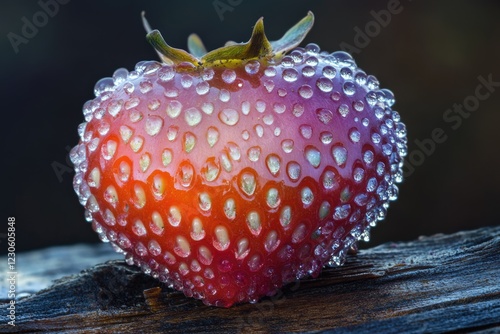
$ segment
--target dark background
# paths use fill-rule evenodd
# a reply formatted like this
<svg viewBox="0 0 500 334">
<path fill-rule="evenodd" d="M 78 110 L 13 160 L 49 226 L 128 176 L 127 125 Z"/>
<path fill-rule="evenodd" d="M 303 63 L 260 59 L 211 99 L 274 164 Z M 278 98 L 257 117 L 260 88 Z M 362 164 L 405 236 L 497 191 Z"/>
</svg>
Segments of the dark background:
<svg viewBox="0 0 500 334">
<path fill-rule="evenodd" d="M 264 16 L 268 38 L 276 39 L 310 10 L 316 14 L 316 24 L 304 43 L 315 42 L 330 52 L 340 49 L 342 42 L 357 47 L 354 56 L 359 66 L 379 79 L 382 87 L 391 89 L 397 98 L 394 109 L 399 111 L 408 128 L 410 157 L 415 167 L 400 187 L 400 199 L 392 204 L 387 219 L 374 229 L 369 246 L 388 241 L 410 240 L 422 235 L 451 232 L 498 224 L 500 173 L 499 124 L 500 86 L 454 129 L 443 118 L 446 110 L 474 95 L 481 76 L 500 83 L 500 2 L 453 0 L 438 1 L 401 0 L 399 13 L 391 16 L 388 23 L 366 41 L 356 39 L 356 29 L 363 31 L 376 26 L 372 11 L 386 10 L 391 1 L 307 1 L 299 0 L 277 1 L 234 0 L 208 1 L 72 1 L 60 6 L 57 13 L 38 29 L 16 53 L 9 38 L 13 34 L 22 35 L 23 17 L 32 22 L 42 8 L 37 1 L 0 1 L 1 68 L 2 184 L 2 233 L 6 232 L 8 216 L 16 216 L 17 251 L 56 245 L 99 241 L 84 217 L 83 211 L 72 188 L 72 173 L 68 166 L 68 150 L 78 142 L 77 125 L 83 121 L 82 104 L 93 97 L 93 88 L 98 79 L 109 76 L 120 66 L 131 70 L 138 61 L 158 58 L 146 40 L 139 13 L 144 9 L 152 26 L 161 30 L 169 45 L 185 48 L 187 35 L 197 31 L 209 49 L 219 47 L 227 40 L 246 41 L 257 18 Z M 435 145 L 433 152 L 421 153 L 414 140 L 428 141 L 435 128 L 443 129 L 447 141 Z M 234 4 L 219 17 L 213 3 Z"/>
</svg>

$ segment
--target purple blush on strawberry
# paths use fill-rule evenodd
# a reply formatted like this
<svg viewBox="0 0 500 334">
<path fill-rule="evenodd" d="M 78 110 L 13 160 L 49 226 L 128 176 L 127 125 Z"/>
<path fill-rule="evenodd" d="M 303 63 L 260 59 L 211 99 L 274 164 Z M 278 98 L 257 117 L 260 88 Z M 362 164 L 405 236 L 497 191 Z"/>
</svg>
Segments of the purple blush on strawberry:
<svg viewBox="0 0 500 334">
<path fill-rule="evenodd" d="M 298 47 L 313 24 L 313 14 L 309 13 L 279 40 L 269 42 L 265 35 L 262 18 L 256 23 L 249 43 L 232 43 L 210 52 L 206 51 L 198 36 L 192 35 L 187 42 L 191 53 L 170 47 L 156 30 L 148 29 L 148 38 L 163 62 L 147 61 L 138 63 L 133 71 L 118 69 L 112 77 L 100 80 L 95 87 L 95 97 L 83 106 L 85 121 L 79 127 L 80 142 L 70 154 L 75 167 L 74 187 L 85 210 L 85 216 L 101 239 L 125 254 L 127 261 L 172 287 L 209 305 L 228 307 L 239 302 L 252 302 L 273 294 L 285 284 L 308 275 L 317 276 L 325 265 L 341 265 L 347 251 L 359 239 L 368 239 L 370 228 L 386 216 L 390 201 L 398 197 L 397 183 L 402 181 L 402 162 L 406 152 L 406 128 L 393 108 L 394 96 L 389 90 L 379 88 L 378 80 L 357 67 L 351 56 L 344 52 L 327 53 L 314 44 Z"/>
</svg>

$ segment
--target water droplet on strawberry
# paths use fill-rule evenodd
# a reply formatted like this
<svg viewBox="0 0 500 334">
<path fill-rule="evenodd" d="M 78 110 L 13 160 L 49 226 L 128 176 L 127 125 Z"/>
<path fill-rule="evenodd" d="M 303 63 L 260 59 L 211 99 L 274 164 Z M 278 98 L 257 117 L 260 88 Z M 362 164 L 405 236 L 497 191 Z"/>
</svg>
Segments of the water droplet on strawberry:
<svg viewBox="0 0 500 334">
<path fill-rule="evenodd" d="M 334 209 L 334 213 L 333 218 L 335 220 L 341 220 L 345 219 L 349 216 L 351 209 L 351 208 L 350 204 L 346 204 L 339 206 Z"/>
<path fill-rule="evenodd" d="M 336 75 L 336 69 L 333 67 L 328 65 L 324 67 L 323 66 L 322 72 L 323 76 L 328 79 L 333 79 Z"/>
<path fill-rule="evenodd" d="M 194 218 L 191 225 L 191 230 L 190 235 L 193 240 L 196 241 L 202 240 L 205 237 L 206 233 L 204 229 L 202 221 L 198 218 Z M 208 210 L 203 210 L 206 211 Z"/>
<path fill-rule="evenodd" d="M 266 109 L 267 105 L 265 101 L 259 99 L 259 100 L 256 101 L 255 107 L 258 112 L 263 113 Z"/>
<path fill-rule="evenodd" d="M 256 255 L 251 256 L 247 263 L 250 270 L 250 271 L 255 272 L 259 270 L 262 266 L 262 260 L 260 255 L 258 254 L 254 254 Z"/>
<path fill-rule="evenodd" d="M 308 206 L 313 203 L 314 197 L 312 190 L 308 187 L 304 187 L 301 191 L 301 197 L 302 203 L 306 206 Z"/>
<path fill-rule="evenodd" d="M 278 237 L 278 233 L 276 231 L 272 230 L 267 235 L 265 239 L 264 246 L 265 250 L 269 253 L 273 252 L 279 246 L 280 242 L 280 241 Z"/>
<path fill-rule="evenodd" d="M 145 153 L 143 154 L 142 154 L 139 160 L 139 165 L 140 169 L 143 173 L 146 172 L 150 165 L 151 161 L 151 156 L 149 153 Z"/>
<path fill-rule="evenodd" d="M 265 80 L 263 84 L 269 94 L 270 93 L 274 90 L 275 85 L 273 80 Z"/>
<path fill-rule="evenodd" d="M 322 77 L 316 81 L 316 86 L 323 92 L 327 93 L 332 91 L 333 90 L 333 86 L 332 82 L 328 78 Z"/>
<path fill-rule="evenodd" d="M 118 144 L 115 140 L 110 139 L 110 140 L 103 144 L 101 148 L 102 156 L 105 160 L 111 160 L 116 152 Z"/>
<path fill-rule="evenodd" d="M 197 140 L 196 136 L 192 133 L 190 132 L 186 132 L 183 137 L 183 146 L 184 150 L 186 153 L 190 153 L 194 148 L 196 144 Z"/>
<path fill-rule="evenodd" d="M 215 181 L 219 175 L 220 169 L 218 162 L 213 158 L 209 158 L 202 168 L 201 171 L 203 174 L 206 181 L 209 182 Z"/>
<path fill-rule="evenodd" d="M 187 257 L 189 256 L 191 252 L 191 248 L 188 240 L 184 237 L 180 235 L 176 237 L 176 244 L 174 248 L 174 252 L 179 256 L 183 258 Z"/>
<path fill-rule="evenodd" d="M 337 109 L 340 115 L 345 118 L 349 113 L 349 106 L 345 104 L 341 104 Z"/>
<path fill-rule="evenodd" d="M 222 76 L 223 81 L 229 84 L 233 82 L 236 78 L 236 74 L 234 70 L 228 69 L 227 69 L 223 71 Z"/>
<path fill-rule="evenodd" d="M 214 232 L 215 238 L 213 244 L 216 249 L 220 251 L 224 251 L 228 248 L 230 244 L 230 240 L 228 232 L 226 228 L 226 227 L 220 225 L 215 227 Z M 225 270 L 223 271 L 227 271 L 229 270 Z"/>
<path fill-rule="evenodd" d="M 270 77 L 275 77 L 277 73 L 276 69 L 274 68 L 276 67 L 270 66 L 268 67 L 264 70 L 264 72 L 265 76 Z"/>
<path fill-rule="evenodd" d="M 266 165 L 268 169 L 273 176 L 276 176 L 279 172 L 281 164 L 281 160 L 278 155 L 273 154 L 271 154 L 267 156 L 266 161 Z"/>
<path fill-rule="evenodd" d="M 89 152 L 94 152 L 97 148 L 99 144 L 99 138 L 97 137 L 93 139 L 89 142 L 88 146 Z"/>
<path fill-rule="evenodd" d="M 167 139 L 172 142 L 173 141 L 176 139 L 179 131 L 179 128 L 177 126 L 173 126 L 173 125 L 169 127 L 168 126 L 167 133 Z"/>
<path fill-rule="evenodd" d="M 330 214 L 331 206 L 329 202 L 327 201 L 323 201 L 320 206 L 318 213 L 318 216 L 320 220 L 322 220 L 326 218 Z"/>
<path fill-rule="evenodd" d="M 219 100 L 222 102 L 228 102 L 230 99 L 231 95 L 229 91 L 225 89 L 221 89 L 219 93 Z"/>
<path fill-rule="evenodd" d="M 193 127 L 199 124 L 202 120 L 202 115 L 201 111 L 197 108 L 196 107 L 192 107 L 187 109 L 184 111 L 184 118 L 186 122 L 188 125 Z"/>
<path fill-rule="evenodd" d="M 225 124 L 231 126 L 233 126 L 237 124 L 239 120 L 239 114 L 236 110 L 228 108 L 226 108 L 221 111 L 218 116 L 220 121 Z"/>
<path fill-rule="evenodd" d="M 146 118 L 145 126 L 145 130 L 147 134 L 151 136 L 155 136 L 159 133 L 163 126 L 163 120 L 160 116 L 152 115 Z"/>
<path fill-rule="evenodd" d="M 264 129 L 262 125 L 259 124 L 254 127 L 256 135 L 260 138 L 262 138 L 264 134 Z"/>
<path fill-rule="evenodd" d="M 185 89 L 187 89 L 191 87 L 193 83 L 193 79 L 190 74 L 185 74 L 181 76 L 181 81 L 180 79 L 181 86 Z"/>
<path fill-rule="evenodd" d="M 261 151 L 260 147 L 256 146 L 252 147 L 251 146 L 247 152 L 248 158 L 248 159 L 253 162 L 254 162 L 258 161 L 261 153 Z"/>
<path fill-rule="evenodd" d="M 94 167 L 90 173 L 88 180 L 88 186 L 91 187 L 98 188 L 100 187 L 100 183 L 101 175 L 100 171 L 98 167 Z"/>
<path fill-rule="evenodd" d="M 151 255 L 156 256 L 160 255 L 162 251 L 161 247 L 157 241 L 155 240 L 151 240 L 148 244 L 148 251 L 149 251 Z"/>
<path fill-rule="evenodd" d="M 304 66 L 302 69 L 302 74 L 303 76 L 308 78 L 314 76 L 316 72 L 316 71 L 313 67 L 308 65 L 309 66 Z"/>
<path fill-rule="evenodd" d="M 198 258 L 201 263 L 208 266 L 209 265 L 211 264 L 213 260 L 213 256 L 212 253 L 209 248 L 208 248 L 204 246 L 200 246 L 198 250 Z"/>
<path fill-rule="evenodd" d="M 310 54 L 318 54 L 320 52 L 320 48 L 317 44 L 313 43 L 310 43 L 306 45 L 305 50 Z"/>
<path fill-rule="evenodd" d="M 301 167 L 298 163 L 294 161 L 290 161 L 287 165 L 287 174 L 289 178 L 293 181 L 297 181 L 300 178 L 301 174 Z"/>
<path fill-rule="evenodd" d="M 244 172 L 240 177 L 240 187 L 243 192 L 248 196 L 252 196 L 254 194 L 256 187 L 256 179 L 254 175 L 252 173 L 248 172 Z"/>
<path fill-rule="evenodd" d="M 353 172 L 353 178 L 356 183 L 361 183 L 364 178 L 365 173 L 364 169 L 360 167 L 356 167 Z"/>
<path fill-rule="evenodd" d="M 302 124 L 304 125 L 299 126 L 299 131 L 301 135 L 304 139 L 310 139 L 312 138 L 313 130 L 311 126 L 307 124 Z"/>
<path fill-rule="evenodd" d="M 256 211 L 253 211 L 249 212 L 246 218 L 246 221 L 251 233 L 255 236 L 257 236 L 261 233 L 262 227 L 261 220 L 259 215 Z"/>
<path fill-rule="evenodd" d="M 107 109 L 107 111 L 111 116 L 116 117 L 122 109 L 122 108 L 124 104 L 123 100 L 119 99 L 121 100 L 112 101 L 108 104 Z"/>
<path fill-rule="evenodd" d="M 207 133 L 206 135 L 207 141 L 210 147 L 212 147 L 216 144 L 219 139 L 219 131 L 214 127 L 210 127 L 207 129 Z"/>
<path fill-rule="evenodd" d="M 286 153 L 291 153 L 293 149 L 294 144 L 293 140 L 289 139 L 286 139 L 281 142 L 281 144 L 282 150 Z"/>
<path fill-rule="evenodd" d="M 166 111 L 168 116 L 172 118 L 176 118 L 177 117 L 181 114 L 182 108 L 182 103 L 176 100 L 173 100 L 168 103 Z"/>
<path fill-rule="evenodd" d="M 227 218 L 231 220 L 233 220 L 236 216 L 236 207 L 234 199 L 230 198 L 229 198 L 225 201 L 224 206 L 224 212 Z"/>
<path fill-rule="evenodd" d="M 187 161 L 184 161 L 180 166 L 178 172 L 178 180 L 183 187 L 188 188 L 191 186 L 194 178 L 194 169 L 192 165 Z"/>
<path fill-rule="evenodd" d="M 205 95 L 209 92 L 210 88 L 209 82 L 203 81 L 197 84 L 195 89 L 197 94 L 201 96 Z"/>
<path fill-rule="evenodd" d="M 127 249 L 131 247 L 131 245 L 132 245 L 130 241 L 124 234 L 120 233 L 119 232 L 117 242 L 119 246 L 123 249 Z"/>
<path fill-rule="evenodd" d="M 144 138 L 140 136 L 134 136 L 130 141 L 130 148 L 136 153 L 140 151 L 142 149 L 144 141 Z"/>
<path fill-rule="evenodd" d="M 133 223 L 132 228 L 132 230 L 135 235 L 139 236 L 143 236 L 147 233 L 143 223 L 141 220 L 137 220 Z"/>
<path fill-rule="evenodd" d="M 244 115 L 248 115 L 250 111 L 250 106 L 251 106 L 249 102 L 247 101 L 243 101 L 241 105 L 241 110 Z"/>
<path fill-rule="evenodd" d="M 150 111 L 154 111 L 158 109 L 159 108 L 161 104 L 160 100 L 156 99 L 152 99 L 148 102 L 147 106 Z"/>
<path fill-rule="evenodd" d="M 250 138 L 250 134 L 247 130 L 243 130 L 245 131 L 242 131 L 242 139 L 246 141 Z"/>
<path fill-rule="evenodd" d="M 273 106 L 273 111 L 278 114 L 281 114 L 285 112 L 286 110 L 286 105 L 282 103 L 274 103 Z"/>
<path fill-rule="evenodd" d="M 305 157 L 308 162 L 315 168 L 319 167 L 321 163 L 321 154 L 319 150 L 316 147 L 312 146 L 307 146 L 304 152 Z"/>
<path fill-rule="evenodd" d="M 140 209 L 144 207 L 146 203 L 146 194 L 143 187 L 139 184 L 135 184 L 133 187 L 133 191 L 132 198 L 134 204 L 136 208 Z"/>
<path fill-rule="evenodd" d="M 274 116 L 272 114 L 268 114 L 263 117 L 263 120 L 264 124 L 268 125 L 272 125 L 274 121 Z"/>
<path fill-rule="evenodd" d="M 372 142 L 375 144 L 379 144 L 381 140 L 381 135 L 377 133 L 373 133 L 371 137 Z"/>
<path fill-rule="evenodd" d="M 303 63 L 304 59 L 303 54 L 301 51 L 297 50 L 292 50 L 289 55 L 293 61 L 295 65 L 299 65 Z"/>
<path fill-rule="evenodd" d="M 351 128 L 349 132 L 349 138 L 353 143 L 357 143 L 359 142 L 361 138 L 361 134 L 360 133 L 356 128 Z"/>
<path fill-rule="evenodd" d="M 367 183 L 366 190 L 368 192 L 374 192 L 378 184 L 377 179 L 373 177 L 369 179 Z"/>
<path fill-rule="evenodd" d="M 173 79 L 175 75 L 175 71 L 174 71 L 173 67 L 166 65 L 168 66 L 162 66 L 158 71 L 158 78 L 159 78 L 161 82 L 165 82 L 169 81 Z"/>
<path fill-rule="evenodd" d="M 285 55 L 281 60 L 281 61 L 280 65 L 285 68 L 290 68 L 294 66 L 295 64 L 295 62 L 293 58 L 289 55 Z"/>
<path fill-rule="evenodd" d="M 249 61 L 244 67 L 246 72 L 251 75 L 258 73 L 258 72 L 260 68 L 260 62 L 255 60 L 251 60 L 253 61 Z"/>
<path fill-rule="evenodd" d="M 297 70 L 296 70 L 293 68 L 287 68 L 283 70 L 282 75 L 284 80 L 288 82 L 294 82 L 297 80 L 298 76 Z"/>
<path fill-rule="evenodd" d="M 277 92 L 278 92 L 278 96 L 281 97 L 285 97 L 287 94 L 287 90 L 283 88 L 279 88 Z"/>
<path fill-rule="evenodd" d="M 327 145 L 331 143 L 333 139 L 333 134 L 327 131 L 324 131 L 320 133 L 320 139 L 323 144 Z"/>
<path fill-rule="evenodd" d="M 359 111 L 357 112 L 362 112 L 364 109 L 364 105 L 363 101 L 359 100 L 353 102 L 353 106 L 354 110 Z"/>
<path fill-rule="evenodd" d="M 162 216 L 156 211 L 154 211 L 151 216 L 151 220 L 152 224 L 150 226 L 152 230 L 155 234 L 161 235 L 165 228 Z"/>
<path fill-rule="evenodd" d="M 349 80 L 353 78 L 353 74 L 351 69 L 346 67 L 345 67 L 340 70 L 340 76 L 345 80 Z"/>
<path fill-rule="evenodd" d="M 320 108 L 316 110 L 316 114 L 319 121 L 324 124 L 327 125 L 333 118 L 333 114 L 331 110 L 324 108 Z"/>
<path fill-rule="evenodd" d="M 103 93 L 107 92 L 111 92 L 115 90 L 115 87 L 114 82 L 112 78 L 104 78 L 99 80 L 96 84 L 94 88 L 94 93 L 96 97 L 100 97 Z"/>
<path fill-rule="evenodd" d="M 113 213 L 108 209 L 107 208 L 104 212 L 103 219 L 106 224 L 110 226 L 114 226 L 116 223 L 116 219 Z"/>
<path fill-rule="evenodd" d="M 285 228 L 287 228 L 291 222 L 292 216 L 291 207 L 287 205 L 288 206 L 284 206 L 280 214 L 280 224 Z"/>
<path fill-rule="evenodd" d="M 299 95 L 303 98 L 306 99 L 310 99 L 313 95 L 313 91 L 310 85 L 304 84 L 298 90 Z"/>
<path fill-rule="evenodd" d="M 313 67 L 317 66 L 319 61 L 318 62 L 318 58 L 314 56 L 311 56 L 306 59 L 306 64 L 310 65 L 308 66 L 313 66 Z"/>
<path fill-rule="evenodd" d="M 297 226 L 292 235 L 292 243 L 296 243 L 294 244 L 301 242 L 306 236 L 307 228 L 305 224 L 301 224 Z"/>
<path fill-rule="evenodd" d="M 149 80 L 144 80 L 139 83 L 139 89 L 142 94 L 146 94 L 150 92 L 152 90 L 153 86 L 152 82 Z"/>
<path fill-rule="evenodd" d="M 339 167 L 343 167 L 345 165 L 347 158 L 347 151 L 344 147 L 337 145 L 332 148 L 332 155 L 334 159 L 334 160 Z"/>
<path fill-rule="evenodd" d="M 277 208 L 278 207 L 280 203 L 280 199 L 278 190 L 275 188 L 271 188 L 267 191 L 266 198 L 266 202 L 269 207 L 273 209 Z"/>
<path fill-rule="evenodd" d="M 301 104 L 296 103 L 293 105 L 293 109 L 292 112 L 295 117 L 301 117 L 304 112 L 304 106 Z"/>
</svg>

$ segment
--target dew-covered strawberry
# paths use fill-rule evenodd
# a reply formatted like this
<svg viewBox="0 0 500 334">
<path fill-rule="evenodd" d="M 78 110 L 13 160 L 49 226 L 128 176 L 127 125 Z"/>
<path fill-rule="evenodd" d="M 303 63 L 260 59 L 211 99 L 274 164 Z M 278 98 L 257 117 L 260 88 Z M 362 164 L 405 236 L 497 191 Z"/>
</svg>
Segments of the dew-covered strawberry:
<svg viewBox="0 0 500 334">
<path fill-rule="evenodd" d="M 84 104 L 85 123 L 79 126 L 80 143 L 70 153 L 76 171 L 74 185 L 87 219 L 103 241 L 111 243 L 126 256 L 127 261 L 172 287 L 212 305 L 227 307 L 239 302 L 253 302 L 264 296 L 273 294 L 286 283 L 309 275 L 317 276 L 324 265 L 341 265 L 346 252 L 358 239 L 368 240 L 370 227 L 385 217 L 390 200 L 396 199 L 398 191 L 395 184 L 402 179 L 402 159 L 406 151 L 406 130 L 397 112 L 390 109 L 395 101 L 391 92 L 380 88 L 377 79 L 359 69 L 351 57 L 343 52 L 327 53 L 312 43 L 303 48 L 297 47 L 312 25 L 314 16 L 310 13 L 278 41 L 269 42 L 264 33 L 262 19 L 257 22 L 249 42 L 241 44 L 230 43 L 207 54 L 197 35 L 188 39 L 191 53 L 168 46 L 156 30 L 146 35 L 164 62 L 140 62 L 133 71 L 118 69 L 112 77 L 100 80 L 95 87 L 96 98 Z"/>
</svg>

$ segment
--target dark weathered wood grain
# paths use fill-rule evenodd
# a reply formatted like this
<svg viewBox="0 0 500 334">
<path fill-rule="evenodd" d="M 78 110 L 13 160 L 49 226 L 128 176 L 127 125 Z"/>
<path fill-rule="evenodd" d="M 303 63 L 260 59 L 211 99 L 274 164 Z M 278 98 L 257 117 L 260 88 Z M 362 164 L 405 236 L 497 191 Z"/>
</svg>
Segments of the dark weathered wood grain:
<svg viewBox="0 0 500 334">
<path fill-rule="evenodd" d="M 205 306 L 197 300 L 185 298 L 182 294 L 160 285 L 156 280 L 117 260 L 97 265 L 78 274 L 59 279 L 51 286 L 19 301 L 17 305 L 17 326 L 13 328 L 1 323 L 0 332 L 104 333 L 259 332 L 299 332 L 412 333 L 468 332 L 488 333 L 500 332 L 500 226 L 447 235 L 438 235 L 420 238 L 412 242 L 386 244 L 359 252 L 356 256 L 350 256 L 343 267 L 326 269 L 317 279 L 308 279 L 288 285 L 275 297 L 267 298 L 256 304 L 245 304 L 226 309 Z M 71 254 L 71 246 L 65 251 Z"/>
</svg>

